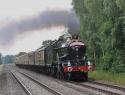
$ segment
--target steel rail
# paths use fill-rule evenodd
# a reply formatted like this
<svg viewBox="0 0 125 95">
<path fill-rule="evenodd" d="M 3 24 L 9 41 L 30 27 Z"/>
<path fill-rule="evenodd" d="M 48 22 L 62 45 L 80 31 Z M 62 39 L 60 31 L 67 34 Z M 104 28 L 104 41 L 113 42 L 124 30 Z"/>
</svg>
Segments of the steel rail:
<svg viewBox="0 0 125 95">
<path fill-rule="evenodd" d="M 27 88 L 16 76 L 11 70 L 10 72 L 12 75 L 16 80 L 22 88 L 26 93 L 28 95 L 33 95 L 31 93 Z"/>
<path fill-rule="evenodd" d="M 18 70 L 19 73 L 25 76 L 37 84 L 41 86 L 50 92 L 55 95 L 63 95 L 59 92 L 58 92 L 44 84 L 43 84 L 37 80 L 26 74 L 19 71 Z"/>
<path fill-rule="evenodd" d="M 109 91 L 109 90 L 101 89 L 101 88 L 93 87 L 94 86 L 86 85 L 86 84 L 83 84 L 78 82 L 74 82 L 74 81 L 68 81 L 68 80 L 59 80 L 59 81 L 62 81 L 62 82 L 68 82 L 77 85 L 77 86 L 85 87 L 89 89 L 93 89 L 93 90 L 99 91 L 108 95 L 121 95 L 122 94 L 116 93 L 117 92 Z M 109 86 L 109 84 L 105 85 L 105 84 L 97 83 L 99 86 L 106 86 L 106 87 L 109 87 L 113 89 L 123 90 L 124 91 L 124 87 L 119 89 L 119 87 L 112 85 Z M 26 74 L 19 71 L 18 72 L 30 78 L 30 79 L 35 80 L 38 83 L 39 83 L 38 80 L 36 80 Z M 57 92 L 59 94 L 53 93 L 54 95 L 63 95 Z M 42 85 L 44 85 L 46 90 L 46 85 L 43 84 Z M 53 79 L 58 80 L 58 79 L 55 79 L 54 77 Z M 93 84 L 96 84 L 94 81 Z M 49 89 L 54 90 L 50 88 Z M 89 80 L 88 82 L 90 82 Z M 47 88 L 48 89 L 48 87 Z M 51 77 L 52 78 L 52 77 Z M 41 84 L 40 84 L 41 85 Z M 52 91 L 53 92 L 53 91 Z"/>
<path fill-rule="evenodd" d="M 96 87 L 93 87 L 93 86 L 82 83 L 73 81 L 65 80 L 59 80 L 63 82 L 68 82 L 72 84 L 74 84 L 78 86 L 84 87 L 90 89 L 92 89 L 96 91 L 99 91 L 108 95 L 122 95 L 120 93 L 116 93 L 112 91 L 107 90 Z M 99 86 L 101 86 L 100 84 Z M 86 82 L 85 81 L 85 83 L 86 83 Z M 113 87 L 113 89 L 114 89 L 114 88 Z M 115 87 L 115 89 L 116 89 L 116 88 Z M 119 90 L 119 89 L 118 88 L 118 90 Z"/>
<path fill-rule="evenodd" d="M 88 88 L 98 91 L 105 93 L 108 95 L 121 95 L 121 94 L 110 91 L 99 88 L 91 86 L 92 85 L 88 85 L 79 83 L 77 85 Z M 75 82 L 75 84 L 76 84 L 76 83 Z"/>
<path fill-rule="evenodd" d="M 110 87 L 114 89 L 122 90 L 125 91 L 125 87 L 120 86 L 116 85 L 106 84 L 108 83 L 103 83 L 95 81 L 88 80 L 90 81 L 87 82 L 94 84 L 102 85 L 103 86 Z"/>
<path fill-rule="evenodd" d="M 94 87 L 90 85 L 85 84 L 83 84 L 87 82 L 82 83 L 73 81 L 65 80 L 59 80 L 63 82 L 68 82 L 76 85 L 79 86 L 85 87 L 91 89 L 105 93 L 109 95 L 120 95 L 122 94 L 111 91 L 103 89 L 96 87 Z M 125 91 L 125 88 L 123 87 L 118 86 L 114 85 L 105 84 L 97 82 L 93 82 L 88 80 L 88 84 L 89 83 L 95 84 L 99 86 L 110 87 L 111 89 L 115 89 L 123 91 Z"/>
</svg>

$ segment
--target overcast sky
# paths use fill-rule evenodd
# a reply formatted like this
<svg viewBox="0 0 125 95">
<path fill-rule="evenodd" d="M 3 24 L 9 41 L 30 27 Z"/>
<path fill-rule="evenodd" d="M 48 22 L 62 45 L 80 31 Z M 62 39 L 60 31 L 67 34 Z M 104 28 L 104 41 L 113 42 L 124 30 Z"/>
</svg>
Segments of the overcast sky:
<svg viewBox="0 0 125 95">
<path fill-rule="evenodd" d="M 37 28 L 39 29 L 33 28 L 34 29 L 29 29 L 32 25 L 31 26 L 25 25 L 27 26 L 22 25 L 23 22 L 27 24 L 29 24 L 29 22 L 33 23 L 33 21 L 37 20 L 38 20 L 39 16 L 44 16 L 41 14 L 46 12 L 44 11 L 56 11 L 58 12 L 63 10 L 63 14 L 65 9 L 65 11 L 70 11 L 72 8 L 72 4 L 71 6 L 72 0 L 0 0 L 0 51 L 3 55 L 12 54 L 17 54 L 17 53 L 22 51 L 27 52 L 34 50 L 40 47 L 42 43 L 42 41 L 49 39 L 55 39 L 59 37 L 65 29 L 63 25 L 56 26 L 56 25 L 53 27 L 42 29 L 38 27 Z M 17 31 L 19 31 L 18 29 L 22 30 L 19 33 L 21 35 L 16 35 L 18 33 Z M 36 23 L 35 26 L 40 24 L 38 22 L 34 22 Z M 24 32 L 26 31 L 34 31 L 32 32 Z M 11 27 L 13 28 L 14 26 L 14 29 L 11 29 Z M 31 20 L 32 18 L 33 20 L 32 22 Z M 15 24 L 19 24 L 18 26 Z M 21 29 L 22 27 L 25 29 Z M 69 16 L 70 14 L 66 15 Z M 43 21 L 43 17 L 42 20 L 40 21 Z M 61 23 L 58 24 L 62 24 L 62 21 Z M 58 19 L 57 22 L 59 22 Z M 15 34 L 11 34 L 14 33 L 16 33 Z M 17 32 L 12 32 L 15 31 Z M 63 23 L 65 23 L 64 21 Z M 21 26 L 20 24 L 21 22 Z M 27 28 L 28 27 L 28 30 Z M 10 41 L 11 40 L 13 41 Z"/>
</svg>

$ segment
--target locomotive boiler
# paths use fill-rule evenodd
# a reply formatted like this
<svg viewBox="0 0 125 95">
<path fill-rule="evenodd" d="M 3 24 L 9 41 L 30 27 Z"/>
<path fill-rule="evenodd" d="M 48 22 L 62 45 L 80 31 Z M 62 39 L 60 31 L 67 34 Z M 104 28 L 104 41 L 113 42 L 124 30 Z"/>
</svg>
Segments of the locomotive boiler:
<svg viewBox="0 0 125 95">
<path fill-rule="evenodd" d="M 45 47 L 40 48 L 35 51 L 29 53 L 23 54 L 25 55 L 17 56 L 15 59 L 15 64 L 20 67 L 23 67 L 27 69 L 36 70 L 43 73 L 53 76 L 58 78 L 72 80 L 70 79 L 86 80 L 84 81 L 88 80 L 88 71 L 93 70 L 94 70 L 95 66 L 95 65 L 91 63 L 91 62 L 87 60 L 86 52 L 86 48 L 85 44 L 81 41 L 79 40 L 77 35 L 73 36 L 72 36 L 68 34 L 67 36 L 63 36 L 61 37 L 57 40 L 52 42 L 52 43 Z"/>
</svg>

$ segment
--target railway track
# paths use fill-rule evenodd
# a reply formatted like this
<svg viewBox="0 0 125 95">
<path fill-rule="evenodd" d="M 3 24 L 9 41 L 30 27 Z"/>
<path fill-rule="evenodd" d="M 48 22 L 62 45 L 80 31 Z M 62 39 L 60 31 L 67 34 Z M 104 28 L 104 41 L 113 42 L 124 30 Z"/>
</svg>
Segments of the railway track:
<svg viewBox="0 0 125 95">
<path fill-rule="evenodd" d="M 10 71 L 10 75 L 11 73 L 14 78 L 15 80 L 16 78 L 16 80 L 19 84 L 23 90 L 24 90 L 27 95 L 33 95 L 31 93 L 23 83 L 18 79 L 14 73 Z"/>
<path fill-rule="evenodd" d="M 108 95 L 125 95 L 125 88 L 123 87 L 113 85 L 105 84 L 93 81 L 91 81 L 80 83 L 72 81 L 69 83 L 72 83 L 79 86 L 86 87 L 86 88 L 91 89 L 102 92 Z"/>
<path fill-rule="evenodd" d="M 64 82 L 68 82 L 74 84 L 78 86 L 87 87 L 85 88 L 92 89 L 98 91 L 99 91 L 108 95 L 125 95 L 125 87 L 120 86 L 116 85 L 112 85 L 108 84 L 95 81 L 88 80 L 90 81 L 86 82 L 81 82 L 83 83 L 79 82 L 64 80 L 60 80 L 60 81 Z M 74 89 L 74 87 L 69 87 L 72 88 Z M 58 79 L 56 79 L 57 80 L 58 82 Z"/>
<path fill-rule="evenodd" d="M 83 87 L 97 91 L 101 92 L 107 95 L 125 95 L 125 89 L 121 87 L 117 86 L 111 85 L 101 83 L 91 82 L 93 81 L 89 82 L 86 82 L 82 83 L 71 81 L 67 81 L 68 82 L 76 85 L 77 86 Z M 60 80 L 63 82 L 66 82 L 64 80 Z M 70 88 L 77 89 L 73 87 L 72 87 Z M 93 86 L 93 84 L 94 84 L 94 85 Z M 100 86 L 101 86 L 101 87 L 100 88 Z M 111 91 L 111 89 L 112 89 L 112 90 Z M 80 91 L 81 91 L 81 90 L 80 89 Z M 117 91 L 116 92 L 116 90 L 117 90 Z"/>
<path fill-rule="evenodd" d="M 92 89 L 97 91 L 99 91 L 104 93 L 108 95 L 124 95 L 124 94 L 122 94 L 109 90 L 108 88 L 104 89 L 94 86 L 92 84 L 89 84 L 89 85 L 88 84 L 80 83 L 76 85 L 79 85 L 90 89 Z M 76 84 L 76 83 L 75 83 Z"/>
<path fill-rule="evenodd" d="M 119 86 L 106 84 L 93 81 L 84 82 L 80 83 L 82 82 L 77 82 L 64 80 L 60 80 L 50 77 L 51 78 L 58 82 L 59 83 L 65 83 L 65 86 L 69 87 L 73 89 L 78 89 L 74 87 L 72 87 L 68 85 L 67 84 L 66 82 L 73 84 L 77 86 L 78 86 L 90 89 L 101 92 L 107 95 L 125 95 L 125 88 L 123 87 L 121 87 Z M 19 73 L 20 73 L 33 80 L 35 80 L 33 78 L 26 74 L 19 71 Z M 55 92 L 52 94 L 57 95 L 62 95 L 59 93 L 56 94 Z M 82 92 L 80 89 L 77 91 L 81 91 Z M 34 81 L 39 82 L 37 80 Z M 48 87 L 47 88 L 48 90 Z"/>
<path fill-rule="evenodd" d="M 37 80 L 26 74 L 18 71 L 19 73 L 26 77 L 34 82 L 48 91 L 55 95 L 62 95 L 60 92 L 56 91 L 53 89 L 44 84 L 43 84 Z"/>
<path fill-rule="evenodd" d="M 88 80 L 90 81 L 87 82 L 94 84 L 102 85 L 103 86 L 110 87 L 115 89 L 119 89 L 120 90 L 125 91 L 125 87 L 120 86 L 116 85 L 114 85 L 103 83 L 95 81 Z"/>
<path fill-rule="evenodd" d="M 83 83 L 73 81 L 61 80 L 63 82 L 67 81 L 67 82 L 80 86 L 85 87 L 89 89 L 93 89 L 94 90 L 99 91 L 108 95 L 125 95 L 125 87 L 120 86 L 116 85 L 112 85 L 108 84 L 95 81 L 89 80 L 87 81 L 89 82 L 81 82 Z"/>
<path fill-rule="evenodd" d="M 59 80 L 59 81 L 64 82 L 68 82 L 74 84 L 78 86 L 85 87 L 89 89 L 93 89 L 94 90 L 99 91 L 108 95 L 125 95 L 125 87 L 118 86 L 114 85 L 107 84 L 94 81 L 89 80 L 88 82 L 81 82 L 83 83 L 79 82 L 64 80 Z M 76 89 L 77 88 L 71 87 L 70 88 Z M 54 79 L 57 80 L 58 81 L 58 79 Z M 68 85 L 66 86 L 70 87 Z M 81 91 L 80 89 L 79 91 Z"/>
</svg>

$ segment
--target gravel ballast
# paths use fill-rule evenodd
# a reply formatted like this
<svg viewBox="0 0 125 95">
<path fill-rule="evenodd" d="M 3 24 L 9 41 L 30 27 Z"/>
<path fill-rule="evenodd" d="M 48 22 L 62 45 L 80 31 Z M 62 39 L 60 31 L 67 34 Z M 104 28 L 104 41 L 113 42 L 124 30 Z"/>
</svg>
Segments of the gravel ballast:
<svg viewBox="0 0 125 95">
<path fill-rule="evenodd" d="M 34 78 L 40 81 L 42 82 L 40 83 L 43 83 L 56 90 L 57 91 L 58 91 L 64 95 L 106 95 L 98 91 L 96 91 L 82 87 L 78 86 L 75 85 L 67 82 L 63 82 L 57 79 L 47 76 L 46 76 L 42 74 L 37 73 L 24 69 L 15 68 L 18 70 L 25 73 L 25 74 L 29 75 Z"/>
<path fill-rule="evenodd" d="M 31 80 L 21 74 L 17 72 L 15 72 L 15 74 L 20 81 L 26 86 L 33 95 L 54 95 L 52 93 L 47 91 L 47 90 L 35 83 Z"/>
<path fill-rule="evenodd" d="M 3 70 L 1 71 L 0 78 L 0 95 L 26 95 L 26 94 L 23 90 L 18 83 L 9 72 L 10 68 L 10 65 L 5 65 L 4 67 L 3 65 Z"/>
</svg>

